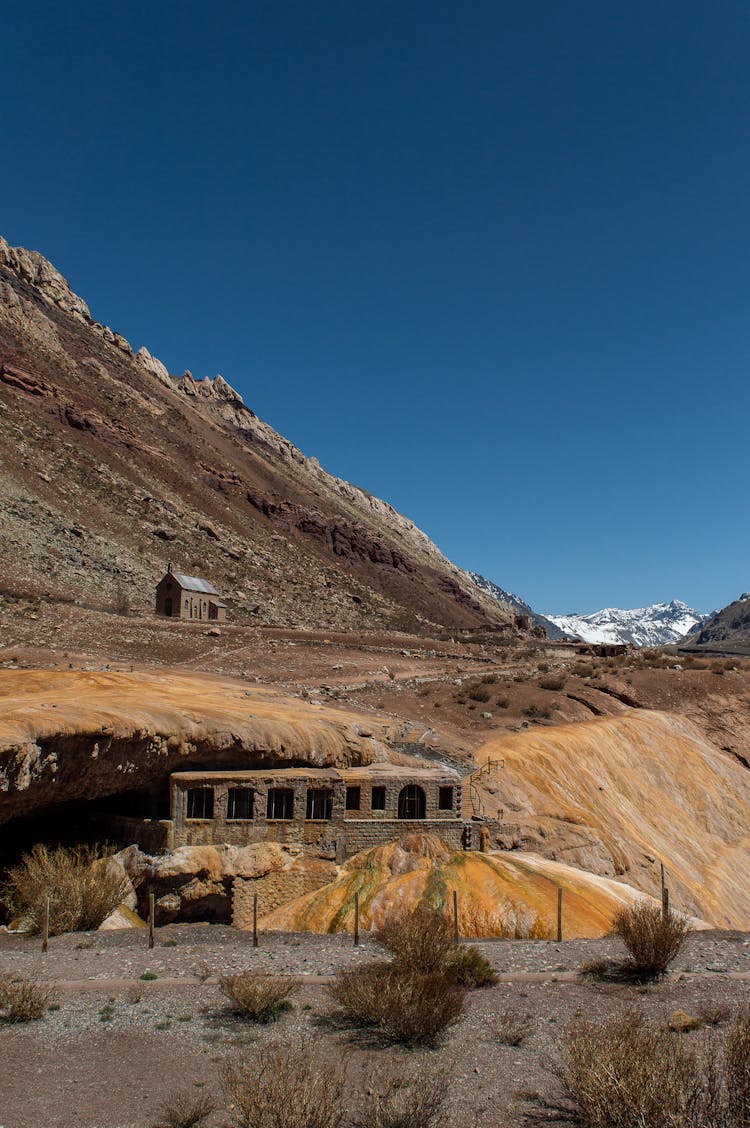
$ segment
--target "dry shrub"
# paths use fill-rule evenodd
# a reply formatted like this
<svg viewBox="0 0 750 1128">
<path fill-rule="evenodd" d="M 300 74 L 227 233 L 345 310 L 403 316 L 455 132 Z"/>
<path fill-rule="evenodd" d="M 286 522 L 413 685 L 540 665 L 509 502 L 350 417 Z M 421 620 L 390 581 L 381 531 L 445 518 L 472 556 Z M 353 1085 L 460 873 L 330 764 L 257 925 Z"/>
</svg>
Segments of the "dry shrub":
<svg viewBox="0 0 750 1128">
<path fill-rule="evenodd" d="M 636 974 L 648 977 L 663 975 L 682 948 L 686 939 L 688 926 L 686 917 L 670 912 L 665 917 L 660 907 L 643 900 L 619 910 L 613 921 L 612 932 L 622 940 L 628 951 L 630 958 L 626 966 Z"/>
<path fill-rule="evenodd" d="M 485 703 L 490 701 L 491 696 L 489 691 L 481 687 L 471 688 L 468 694 L 469 699 L 476 702 Z"/>
<path fill-rule="evenodd" d="M 569 1030 L 564 1042 L 565 1058 L 560 1074 L 568 1093 L 577 1107 L 581 1128 L 687 1128 L 701 1123 L 702 1079 L 696 1054 L 680 1036 L 668 1034 L 633 1011 L 602 1024 L 580 1023 Z"/>
<path fill-rule="evenodd" d="M 582 979 L 591 982 L 601 982 L 606 978 L 609 970 L 609 962 L 605 959 L 596 958 L 591 960 L 585 961 L 579 966 L 578 973 Z"/>
<path fill-rule="evenodd" d="M 732 1128 L 748 1128 L 750 1124 L 750 1005 L 746 1004 L 737 1011 L 727 1032 L 724 1044 L 722 1059 L 724 1083 L 723 1093 L 724 1115 L 726 1124 Z"/>
<path fill-rule="evenodd" d="M 174 1093 L 163 1103 L 160 1114 L 160 1118 L 154 1128 L 196 1128 L 204 1122 L 215 1110 L 217 1106 L 213 1099 L 207 1094 L 190 1092 L 183 1093 L 178 1091 Z"/>
<path fill-rule="evenodd" d="M 703 1025 L 716 1027 L 727 1023 L 732 1016 L 732 1012 L 731 1008 L 728 1004 L 717 1001 L 710 1000 L 702 1004 L 698 1007 L 696 1012 L 698 1017 Z"/>
<path fill-rule="evenodd" d="M 344 1076 L 340 1066 L 319 1062 L 312 1046 L 306 1044 L 296 1045 L 272 1042 L 250 1052 L 240 1061 L 226 1063 L 223 1072 L 224 1087 L 230 1100 L 233 1123 L 241 1128 L 339 1128 L 343 1123 Z"/>
<path fill-rule="evenodd" d="M 250 971 L 224 977 L 220 981 L 221 990 L 234 1004 L 234 1012 L 244 1018 L 265 1024 L 275 1021 L 282 1013 L 290 1008 L 289 999 L 295 989 L 293 978 Z"/>
<path fill-rule="evenodd" d="M 546 690 L 557 691 L 562 690 L 565 684 L 567 679 L 563 673 L 559 675 L 551 675 L 540 678 L 539 683 L 540 687 Z"/>
<path fill-rule="evenodd" d="M 376 1093 L 364 1111 L 357 1119 L 357 1128 L 442 1128 L 450 1125 L 444 1113 L 444 1107 L 449 1091 L 449 1075 L 444 1071 L 419 1070 L 407 1075 L 391 1075 L 387 1080 L 387 1087 L 384 1094 Z M 379 1074 L 369 1087 L 374 1090 L 383 1083 Z"/>
<path fill-rule="evenodd" d="M 494 1038 L 503 1045 L 512 1046 L 519 1046 L 524 1042 L 531 1032 L 533 1026 L 530 1014 L 513 1009 L 507 1009 L 499 1014 L 496 1021 L 491 1027 Z"/>
<path fill-rule="evenodd" d="M 720 1128 L 750 1128 L 750 1004 L 738 1009 L 723 1039 L 676 1034 L 632 1011 L 597 1024 L 583 1022 L 569 1029 L 565 1039 L 565 1059 L 557 1071 L 577 1109 L 577 1122 L 583 1128 Z"/>
<path fill-rule="evenodd" d="M 392 914 L 375 933 L 376 942 L 390 952 L 403 967 L 422 974 L 430 973 L 442 967 L 455 946 L 452 925 L 444 914 L 434 909 L 425 901 L 421 901 L 413 908 Z"/>
<path fill-rule="evenodd" d="M 485 956 L 477 948 L 462 946 L 456 948 L 450 953 L 444 966 L 446 972 L 462 985 L 468 987 L 480 987 L 494 985 L 498 979 L 497 973 Z"/>
<path fill-rule="evenodd" d="M 5 1010 L 4 1021 L 11 1023 L 23 1023 L 40 1019 L 50 1004 L 54 996 L 54 991 L 49 985 L 25 979 L 0 982 L 0 1010 Z"/>
<path fill-rule="evenodd" d="M 68 848 L 61 846 L 52 849 L 37 843 L 7 874 L 0 893 L 0 898 L 13 918 L 20 919 L 29 931 L 40 932 L 46 899 L 50 901 L 49 931 L 51 935 L 96 929 L 127 895 L 130 889 L 128 878 L 117 864 L 110 860 L 110 852 L 106 847 L 81 845 Z"/>
<path fill-rule="evenodd" d="M 440 972 L 421 973 L 399 963 L 389 964 L 375 963 L 358 969 L 339 972 L 328 991 L 350 1021 L 375 1029 L 388 1040 L 408 1045 L 433 1045 L 446 1029 L 457 1022 L 463 1012 L 466 990 L 450 976 Z"/>
</svg>

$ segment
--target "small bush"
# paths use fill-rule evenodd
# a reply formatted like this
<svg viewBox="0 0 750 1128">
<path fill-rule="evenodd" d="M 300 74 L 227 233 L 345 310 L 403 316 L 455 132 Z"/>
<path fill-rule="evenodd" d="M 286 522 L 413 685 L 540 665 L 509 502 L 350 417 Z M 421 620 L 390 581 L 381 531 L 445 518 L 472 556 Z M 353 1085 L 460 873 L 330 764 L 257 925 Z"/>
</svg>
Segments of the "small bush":
<svg viewBox="0 0 750 1128">
<path fill-rule="evenodd" d="M 489 691 L 482 688 L 478 687 L 470 690 L 468 694 L 469 699 L 476 702 L 485 703 L 490 701 L 491 695 Z"/>
<path fill-rule="evenodd" d="M 154 1128 L 196 1128 L 204 1122 L 216 1109 L 216 1104 L 208 1094 L 189 1092 L 185 1093 L 175 1092 L 163 1103 L 159 1120 Z"/>
<path fill-rule="evenodd" d="M 640 1014 L 628 1013 L 602 1024 L 581 1023 L 569 1030 L 565 1040 L 565 1060 L 561 1070 L 561 1078 L 579 1113 L 578 1122 L 585 1128 L 685 1128 L 709 1123 L 700 1118 L 703 1085 L 696 1054 L 677 1036 L 666 1035 L 662 1028 L 647 1022 Z"/>
<path fill-rule="evenodd" d="M 670 912 L 664 917 L 660 907 L 644 900 L 619 910 L 614 918 L 612 930 L 625 944 L 630 958 L 627 965 L 633 972 L 646 977 L 662 976 L 685 944 L 687 933 L 687 920 L 683 916 Z"/>
<path fill-rule="evenodd" d="M 97 846 L 56 847 L 52 849 L 37 843 L 28 854 L 24 854 L 20 862 L 9 870 L 0 892 L 0 898 L 12 918 L 20 919 L 29 931 L 40 931 L 46 899 L 50 901 L 49 932 L 53 935 L 61 933 L 96 929 L 128 894 L 131 885 L 121 868 L 110 860 L 106 848 Z"/>
<path fill-rule="evenodd" d="M 494 985 L 498 979 L 497 973 L 485 956 L 476 947 L 460 946 L 450 953 L 444 966 L 447 973 L 451 975 L 459 983 L 468 987 L 480 987 Z"/>
<path fill-rule="evenodd" d="M 280 1015 L 290 1008 L 289 999 L 295 989 L 294 981 L 289 977 L 264 974 L 256 972 L 245 972 L 224 977 L 220 981 L 221 990 L 234 1004 L 234 1012 L 244 1018 L 265 1024 L 275 1021 Z"/>
<path fill-rule="evenodd" d="M 703 1025 L 715 1027 L 726 1024 L 732 1016 L 731 1007 L 727 1004 L 719 1002 L 707 1001 L 700 1006 L 697 1010 L 697 1016 Z"/>
<path fill-rule="evenodd" d="M 562 690 L 567 680 L 564 674 L 558 675 L 550 675 L 539 679 L 539 686 L 545 690 L 556 691 Z"/>
<path fill-rule="evenodd" d="M 508 1009 L 498 1015 L 497 1022 L 491 1027 L 495 1039 L 503 1045 L 512 1046 L 521 1045 L 531 1033 L 532 1025 L 531 1016 L 527 1013 L 512 1009 Z"/>
<path fill-rule="evenodd" d="M 578 971 L 581 978 L 590 982 L 600 982 L 605 979 L 609 970 L 609 965 L 607 960 L 603 959 L 592 959 L 581 964 Z"/>
<path fill-rule="evenodd" d="M 5 1011 L 4 1020 L 10 1023 L 23 1023 L 40 1019 L 50 1004 L 54 996 L 54 990 L 48 985 L 25 979 L 0 982 L 0 1010 Z"/>
<path fill-rule="evenodd" d="M 549 708 L 535 705 L 531 705 L 522 710 L 523 714 L 531 719 L 548 719 L 552 716 Z"/>
<path fill-rule="evenodd" d="M 233 1122 L 239 1128 L 339 1128 L 343 1123 L 344 1078 L 341 1069 L 331 1065 L 319 1063 L 312 1046 L 271 1043 L 250 1052 L 241 1062 L 230 1062 L 224 1067 L 223 1076 L 225 1090 L 232 1104 Z"/>
<path fill-rule="evenodd" d="M 440 972 L 423 974 L 398 964 L 372 964 L 358 969 L 340 972 L 328 990 L 347 1018 L 358 1024 L 374 1028 L 389 1040 L 407 1045 L 434 1045 L 440 1035 L 460 1018 L 463 1011 L 466 991 L 454 978 Z"/>
<path fill-rule="evenodd" d="M 395 913 L 375 932 L 375 941 L 392 954 L 403 967 L 425 975 L 443 967 L 449 955 L 455 947 L 452 926 L 447 917 L 434 909 L 425 901 L 420 901 L 413 909 Z"/>
<path fill-rule="evenodd" d="M 362 1115 L 357 1120 L 357 1128 L 444 1128 L 448 1128 L 449 1121 L 445 1117 L 443 1110 L 449 1091 L 449 1080 L 447 1074 L 424 1071 L 406 1075 L 391 1075 L 387 1080 L 387 1087 L 384 1094 L 376 1093 Z M 382 1082 L 378 1076 L 370 1087 L 374 1091 Z"/>
<path fill-rule="evenodd" d="M 496 699 L 496 705 L 498 708 L 505 709 L 509 708 L 510 704 L 510 699 L 506 696 L 501 696 Z"/>
</svg>

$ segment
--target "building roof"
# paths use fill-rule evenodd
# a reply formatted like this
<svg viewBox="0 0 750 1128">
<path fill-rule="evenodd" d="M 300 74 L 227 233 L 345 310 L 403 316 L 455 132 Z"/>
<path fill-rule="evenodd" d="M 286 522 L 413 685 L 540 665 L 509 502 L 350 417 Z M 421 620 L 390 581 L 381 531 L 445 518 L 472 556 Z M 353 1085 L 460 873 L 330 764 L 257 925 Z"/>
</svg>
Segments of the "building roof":
<svg viewBox="0 0 750 1128">
<path fill-rule="evenodd" d="M 211 584 L 203 579 L 176 572 L 169 573 L 184 590 L 218 596 L 219 594 L 216 588 Z"/>
<path fill-rule="evenodd" d="M 183 782 L 208 782 L 220 780 L 235 780 L 239 782 L 249 782 L 260 779 L 276 781 L 299 779 L 340 780 L 356 782 L 371 780 L 385 782 L 390 779 L 447 781 L 458 782 L 458 773 L 453 769 L 432 767 L 424 768 L 379 762 L 373 764 L 347 769 L 306 767 L 286 768 L 265 768 L 240 770 L 222 769 L 172 773 L 171 779 Z"/>
</svg>

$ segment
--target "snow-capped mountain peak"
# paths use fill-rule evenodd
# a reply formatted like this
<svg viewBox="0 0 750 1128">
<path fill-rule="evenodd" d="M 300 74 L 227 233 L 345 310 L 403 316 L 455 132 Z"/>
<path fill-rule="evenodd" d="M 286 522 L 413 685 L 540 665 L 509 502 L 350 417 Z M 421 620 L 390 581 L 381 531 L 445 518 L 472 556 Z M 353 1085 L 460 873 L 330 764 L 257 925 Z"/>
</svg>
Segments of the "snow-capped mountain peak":
<svg viewBox="0 0 750 1128">
<path fill-rule="evenodd" d="M 593 643 L 631 643 L 637 646 L 658 646 L 676 642 L 706 618 L 679 599 L 668 602 L 658 603 L 643 608 L 631 609 L 607 608 L 588 614 L 550 615 L 546 616 L 566 634 Z"/>
</svg>

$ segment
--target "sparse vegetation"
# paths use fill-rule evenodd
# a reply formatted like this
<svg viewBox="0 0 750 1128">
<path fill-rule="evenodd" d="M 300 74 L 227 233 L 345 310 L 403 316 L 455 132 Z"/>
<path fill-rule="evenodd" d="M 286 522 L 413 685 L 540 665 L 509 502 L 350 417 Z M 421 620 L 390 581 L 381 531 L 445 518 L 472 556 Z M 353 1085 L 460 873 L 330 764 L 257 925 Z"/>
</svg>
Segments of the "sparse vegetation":
<svg viewBox="0 0 750 1128">
<path fill-rule="evenodd" d="M 531 1033 L 532 1023 L 531 1017 L 528 1013 L 510 1008 L 500 1013 L 495 1021 L 490 1024 L 493 1037 L 502 1045 L 513 1046 L 521 1045 Z"/>
<path fill-rule="evenodd" d="M 388 964 L 374 963 L 358 969 L 340 972 L 329 989 L 331 996 L 349 1020 L 375 1029 L 388 1040 L 408 1045 L 433 1045 L 447 1028 L 457 1022 L 463 1011 L 466 989 L 444 972 L 420 973 L 397 963 Z"/>
<path fill-rule="evenodd" d="M 505 709 L 509 708 L 510 704 L 510 699 L 506 696 L 501 696 L 496 699 L 496 705 L 498 708 Z"/>
<path fill-rule="evenodd" d="M 455 948 L 452 925 L 446 916 L 435 910 L 425 901 L 421 901 L 411 910 L 392 914 L 375 933 L 377 943 L 391 953 L 402 967 L 423 974 L 427 974 L 442 969 Z"/>
<path fill-rule="evenodd" d="M 577 1122 L 584 1128 L 664 1128 L 747 1128 L 750 1123 L 750 1007 L 746 1004 L 737 1011 L 722 1040 L 695 1042 L 683 1034 L 667 1032 L 661 1025 L 633 1011 L 601 1023 L 579 1023 L 566 1033 L 564 1062 L 558 1073 L 576 1107 Z"/>
<path fill-rule="evenodd" d="M 468 987 L 479 987 L 490 986 L 496 983 L 498 978 L 497 973 L 485 956 L 477 948 L 463 945 L 453 949 L 448 956 L 444 966 L 448 974 L 455 978 L 458 983 Z"/>
<path fill-rule="evenodd" d="M 660 907 L 647 901 L 643 900 L 620 910 L 614 918 L 612 930 L 623 942 L 629 954 L 629 959 L 626 967 L 634 973 L 647 978 L 663 975 L 672 961 L 676 958 L 685 943 L 688 927 L 686 918 L 671 911 L 664 917 Z"/>
<path fill-rule="evenodd" d="M 376 1092 L 376 1087 L 382 1083 L 380 1078 L 375 1079 L 371 1087 L 373 1094 L 363 1113 L 357 1120 L 357 1128 L 442 1128 L 450 1124 L 443 1112 L 449 1089 L 449 1075 L 445 1072 L 421 1070 L 409 1075 L 391 1075 L 387 1080 L 387 1087 L 384 1094 Z"/>
<path fill-rule="evenodd" d="M 491 697 L 489 690 L 479 687 L 474 687 L 469 691 L 468 695 L 471 700 L 476 702 L 485 703 L 490 701 Z"/>
<path fill-rule="evenodd" d="M 521 710 L 524 715 L 531 719 L 550 719 L 551 715 L 550 709 L 545 706 L 540 706 L 533 704 Z"/>
<path fill-rule="evenodd" d="M 581 964 L 578 970 L 580 977 L 585 980 L 591 982 L 600 982 L 605 979 L 609 969 L 609 965 L 606 959 L 592 959 Z"/>
<path fill-rule="evenodd" d="M 23 855 L 21 862 L 10 869 L 0 890 L 0 897 L 10 916 L 31 931 L 40 931 L 46 900 L 50 902 L 49 930 L 51 935 L 96 929 L 127 895 L 130 886 L 127 877 L 119 866 L 110 860 L 106 847 L 81 845 L 69 848 L 63 847 L 49 848 L 42 844 L 36 844 L 29 853 Z"/>
<path fill-rule="evenodd" d="M 175 1092 L 163 1103 L 159 1119 L 153 1128 L 198 1128 L 216 1109 L 216 1102 L 207 1093 L 181 1092 Z"/>
<path fill-rule="evenodd" d="M 291 1006 L 289 999 L 295 989 L 295 983 L 291 977 L 249 971 L 224 977 L 220 981 L 221 990 L 233 1003 L 234 1012 L 243 1018 L 256 1022 L 266 1024 L 274 1021 Z"/>
<path fill-rule="evenodd" d="M 343 1109 L 344 1083 L 342 1069 L 327 1064 L 319 1063 L 312 1046 L 271 1043 L 246 1054 L 240 1062 L 228 1062 L 223 1071 L 224 1086 L 232 1105 L 233 1123 L 240 1128 L 337 1128 L 344 1123 Z"/>
<path fill-rule="evenodd" d="M 50 1004 L 54 996 L 53 990 L 49 985 L 26 979 L 19 978 L 14 980 L 0 982 L 0 1011 L 4 1012 L 2 1016 L 6 1023 L 23 1023 L 40 1019 Z"/>
<path fill-rule="evenodd" d="M 540 678 L 539 684 L 542 689 L 553 691 L 559 691 L 563 689 L 567 679 L 565 674 L 554 675 L 550 675 Z"/>
</svg>

